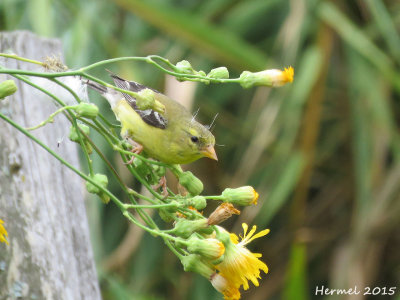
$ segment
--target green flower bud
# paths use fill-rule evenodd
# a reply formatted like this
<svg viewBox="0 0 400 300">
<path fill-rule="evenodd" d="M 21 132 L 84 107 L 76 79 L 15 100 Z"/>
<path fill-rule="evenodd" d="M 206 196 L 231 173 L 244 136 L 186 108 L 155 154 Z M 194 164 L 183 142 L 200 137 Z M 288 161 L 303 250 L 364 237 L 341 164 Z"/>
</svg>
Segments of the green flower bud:
<svg viewBox="0 0 400 300">
<path fill-rule="evenodd" d="M 153 168 L 153 172 L 159 177 L 165 176 L 166 172 L 166 168 L 164 166 L 158 165 L 154 165 L 152 166 Z"/>
<path fill-rule="evenodd" d="M 254 73 L 247 71 L 242 72 L 240 76 L 240 82 L 241 86 L 245 88 L 249 88 L 255 86 L 261 86 L 278 87 L 293 81 L 294 73 L 294 68 L 290 67 L 283 70 L 273 69 Z"/>
<path fill-rule="evenodd" d="M 252 205 L 252 204 L 256 205 L 259 196 L 257 192 L 255 191 L 253 187 L 249 186 L 244 186 L 242 187 L 233 189 L 229 188 L 226 188 L 222 193 L 223 201 L 226 202 L 238 205 L 245 206 Z"/>
<path fill-rule="evenodd" d="M 144 177 L 150 174 L 151 170 L 149 166 L 142 160 L 140 158 L 136 158 L 133 160 L 133 164 L 138 173 Z"/>
<path fill-rule="evenodd" d="M 207 220 L 208 219 L 188 220 L 182 218 L 177 221 L 172 232 L 176 235 L 181 237 L 186 238 L 190 237 L 193 233 L 199 230 L 204 229 L 208 227 Z"/>
<path fill-rule="evenodd" d="M 70 129 L 69 138 L 71 141 L 79 143 L 79 137 L 75 126 L 71 126 Z M 87 125 L 83 124 L 78 124 L 78 127 L 87 135 L 89 135 L 90 131 L 90 129 Z"/>
<path fill-rule="evenodd" d="M 176 65 L 177 72 L 187 74 L 193 74 L 194 72 L 194 70 L 191 65 L 187 60 L 183 60 L 179 62 Z"/>
<path fill-rule="evenodd" d="M 187 248 L 189 252 L 200 255 L 206 259 L 215 260 L 219 258 L 224 254 L 225 250 L 225 248 L 222 242 L 214 238 L 202 239 L 200 239 L 194 235 L 192 235 L 188 241 L 187 240 L 188 244 Z"/>
<path fill-rule="evenodd" d="M 90 182 L 88 180 L 86 183 L 86 188 L 89 193 L 96 194 L 100 197 L 102 201 L 106 204 L 110 201 L 110 197 L 106 194 L 99 188 Z M 98 173 L 91 177 L 91 179 L 104 188 L 106 188 L 108 184 L 108 179 L 106 175 Z"/>
<path fill-rule="evenodd" d="M 0 100 L 15 93 L 17 91 L 17 87 L 14 81 L 12 80 L 7 80 L 0 83 Z"/>
<path fill-rule="evenodd" d="M 207 76 L 211 78 L 220 79 L 228 79 L 229 77 L 229 72 L 227 68 L 225 67 L 217 67 L 219 68 L 215 68 L 210 71 Z"/>
<path fill-rule="evenodd" d="M 174 216 L 176 212 L 175 209 L 167 208 L 160 208 L 159 210 L 158 208 L 159 215 L 163 221 L 164 221 L 168 223 L 175 221 Z"/>
<path fill-rule="evenodd" d="M 201 71 L 195 72 L 196 75 L 206 77 L 206 73 L 204 71 L 200 70 Z M 209 84 L 210 82 L 210 80 L 206 79 L 200 79 L 200 83 L 201 82 L 205 84 Z"/>
<path fill-rule="evenodd" d="M 151 109 L 156 111 L 160 113 L 164 113 L 165 111 L 165 107 L 162 103 L 155 99 L 155 92 L 150 89 L 146 88 L 146 89 L 141 90 L 136 98 L 137 102 L 136 100 L 137 107 L 141 110 Z"/>
<path fill-rule="evenodd" d="M 189 254 L 191 255 L 184 256 L 181 260 L 181 262 L 183 266 L 185 271 L 190 272 L 194 272 L 199 274 L 203 276 L 208 279 L 210 279 L 213 273 L 215 272 L 213 266 L 202 261 L 201 256 L 193 254 Z"/>
<path fill-rule="evenodd" d="M 110 202 L 110 198 L 107 194 L 103 193 L 99 194 L 99 196 L 101 200 L 104 204 L 108 204 Z"/>
<path fill-rule="evenodd" d="M 203 184 L 198 178 L 194 176 L 192 172 L 188 171 L 184 172 L 179 174 L 179 183 L 192 195 L 199 195 L 203 190 Z"/>
<path fill-rule="evenodd" d="M 78 115 L 79 116 L 90 119 L 95 119 L 97 116 L 99 112 L 99 110 L 97 106 L 95 104 L 91 103 L 82 102 L 79 104 L 74 108 L 76 112 Z"/>
<path fill-rule="evenodd" d="M 191 198 L 185 199 L 186 200 L 185 204 L 188 206 L 191 206 L 198 210 L 201 210 L 205 208 L 207 204 L 206 199 L 205 197 L 201 196 L 196 196 Z"/>
</svg>

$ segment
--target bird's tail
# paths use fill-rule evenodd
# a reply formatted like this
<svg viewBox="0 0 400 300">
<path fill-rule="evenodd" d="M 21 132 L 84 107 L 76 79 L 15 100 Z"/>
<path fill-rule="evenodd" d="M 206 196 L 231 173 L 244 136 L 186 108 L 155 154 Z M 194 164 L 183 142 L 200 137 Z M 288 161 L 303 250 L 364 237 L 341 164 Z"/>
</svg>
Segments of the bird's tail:
<svg viewBox="0 0 400 300">
<path fill-rule="evenodd" d="M 96 82 L 89 80 L 83 80 L 83 84 L 84 83 L 92 89 L 97 91 L 103 95 L 107 93 L 108 91 L 107 87 L 104 86 Z"/>
<path fill-rule="evenodd" d="M 90 88 L 97 91 L 98 92 L 110 103 L 112 109 L 116 106 L 119 101 L 121 100 L 122 96 L 121 94 L 113 89 L 104 86 L 96 82 L 89 80 L 84 79 L 86 80 L 82 80 L 84 84 L 85 84 Z"/>
</svg>

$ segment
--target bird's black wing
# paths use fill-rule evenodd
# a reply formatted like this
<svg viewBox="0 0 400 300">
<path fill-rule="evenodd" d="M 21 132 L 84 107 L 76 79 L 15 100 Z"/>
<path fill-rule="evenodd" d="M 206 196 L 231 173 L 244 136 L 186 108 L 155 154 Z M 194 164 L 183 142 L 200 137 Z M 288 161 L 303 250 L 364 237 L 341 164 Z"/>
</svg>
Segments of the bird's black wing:
<svg viewBox="0 0 400 300">
<path fill-rule="evenodd" d="M 151 109 L 141 110 L 137 107 L 136 100 L 134 97 L 125 93 L 122 93 L 126 100 L 131 106 L 139 115 L 143 121 L 150 125 L 164 130 L 167 126 L 167 120 L 159 113 Z M 112 77 L 116 86 L 123 89 L 135 92 L 139 92 L 147 87 L 138 83 L 131 81 L 126 80 L 112 73 L 111 72 L 111 77 Z M 153 89 L 150 89 L 157 93 L 161 93 Z"/>
</svg>

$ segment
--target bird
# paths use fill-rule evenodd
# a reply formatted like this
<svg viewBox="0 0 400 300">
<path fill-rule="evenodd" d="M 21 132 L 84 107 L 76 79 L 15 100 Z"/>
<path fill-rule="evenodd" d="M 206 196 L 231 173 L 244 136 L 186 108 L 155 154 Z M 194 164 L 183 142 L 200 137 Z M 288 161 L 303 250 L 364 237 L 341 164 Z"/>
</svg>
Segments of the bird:
<svg viewBox="0 0 400 300">
<path fill-rule="evenodd" d="M 197 160 L 203 157 L 207 157 L 214 160 L 218 160 L 217 155 L 214 148 L 215 144 L 215 136 L 210 132 L 209 128 L 196 121 L 189 111 L 179 103 L 156 90 L 150 88 L 154 93 L 154 98 L 164 105 L 165 109 L 163 113 L 150 109 L 141 110 L 138 107 L 136 99 L 130 95 L 102 85 L 87 79 L 86 83 L 89 87 L 99 92 L 109 103 L 117 119 L 121 124 L 122 128 L 120 133 L 121 137 L 130 141 L 133 146 L 133 152 L 138 153 L 142 151 L 150 157 L 167 164 L 187 164 Z M 115 74 L 110 72 L 115 85 L 119 88 L 137 93 L 149 88 L 139 83 L 123 79 Z"/>
</svg>

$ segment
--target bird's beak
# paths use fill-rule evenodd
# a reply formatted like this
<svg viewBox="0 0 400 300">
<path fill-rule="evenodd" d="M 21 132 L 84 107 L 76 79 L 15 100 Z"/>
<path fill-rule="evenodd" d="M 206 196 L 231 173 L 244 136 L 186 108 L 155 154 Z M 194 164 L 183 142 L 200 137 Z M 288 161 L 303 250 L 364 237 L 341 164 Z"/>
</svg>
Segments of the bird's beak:
<svg viewBox="0 0 400 300">
<path fill-rule="evenodd" d="M 208 146 L 202 150 L 200 151 L 204 156 L 214 160 L 218 161 L 218 159 L 214 148 L 213 145 L 210 145 Z"/>
</svg>

